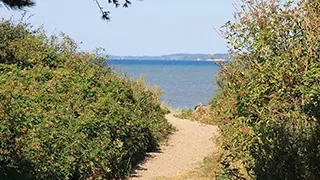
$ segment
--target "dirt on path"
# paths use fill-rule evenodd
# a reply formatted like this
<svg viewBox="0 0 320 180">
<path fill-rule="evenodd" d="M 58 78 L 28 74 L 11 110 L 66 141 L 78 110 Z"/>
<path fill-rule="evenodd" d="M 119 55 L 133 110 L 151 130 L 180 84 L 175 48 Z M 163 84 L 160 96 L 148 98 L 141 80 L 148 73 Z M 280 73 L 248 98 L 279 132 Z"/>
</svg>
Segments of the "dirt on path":
<svg viewBox="0 0 320 180">
<path fill-rule="evenodd" d="M 200 124 L 200 123 L 187 120 L 184 120 L 174 117 L 173 114 L 168 114 L 166 117 L 169 122 L 177 129 L 177 132 L 174 132 L 170 137 L 167 145 L 160 147 L 158 152 L 149 153 L 145 162 L 142 163 L 137 169 L 135 173 L 131 175 L 130 179 L 135 180 L 151 180 L 158 177 L 171 177 L 187 171 L 193 170 L 199 166 L 199 162 L 201 162 L 205 156 L 209 155 L 214 149 L 214 143 L 212 138 L 218 135 L 218 128 L 215 126 Z"/>
</svg>

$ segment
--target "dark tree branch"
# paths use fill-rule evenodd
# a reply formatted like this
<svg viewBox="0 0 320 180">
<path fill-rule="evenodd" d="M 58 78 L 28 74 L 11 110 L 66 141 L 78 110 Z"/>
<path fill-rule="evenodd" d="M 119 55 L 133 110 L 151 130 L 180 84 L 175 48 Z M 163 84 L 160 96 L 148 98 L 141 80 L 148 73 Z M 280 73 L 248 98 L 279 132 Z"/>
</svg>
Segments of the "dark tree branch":
<svg viewBox="0 0 320 180">
<path fill-rule="evenodd" d="M 108 11 L 104 11 L 102 6 L 100 4 L 98 0 L 94 0 L 96 3 L 102 14 L 102 19 L 106 20 L 110 20 L 110 12 Z M 119 0 L 108 0 L 108 3 L 113 4 L 117 9 L 121 4 L 119 2 Z M 129 0 L 124 0 L 123 6 L 124 8 L 128 8 L 129 6 L 130 4 L 131 6 L 131 1 Z"/>
<path fill-rule="evenodd" d="M 0 2 L 1 2 L 7 7 L 11 9 L 23 9 L 25 7 L 30 7 L 35 5 L 35 2 L 31 0 L 0 0 Z"/>
<path fill-rule="evenodd" d="M 106 20 L 110 20 L 109 14 L 111 13 L 108 11 L 104 11 L 102 6 L 100 4 L 98 0 L 94 0 L 96 3 L 102 14 L 102 19 Z"/>
<path fill-rule="evenodd" d="M 35 1 L 33 0 L 0 0 L 4 5 L 10 9 L 22 9 L 25 7 L 30 7 L 35 5 Z M 123 4 L 118 1 L 120 0 L 105 0 L 108 2 L 106 3 L 112 4 L 117 8 L 121 6 L 121 3 L 124 8 L 128 8 L 131 4 L 131 0 L 121 0 L 124 1 Z M 102 19 L 106 20 L 110 20 L 110 13 L 109 11 L 105 11 L 98 0 L 94 0 L 102 14 Z"/>
</svg>

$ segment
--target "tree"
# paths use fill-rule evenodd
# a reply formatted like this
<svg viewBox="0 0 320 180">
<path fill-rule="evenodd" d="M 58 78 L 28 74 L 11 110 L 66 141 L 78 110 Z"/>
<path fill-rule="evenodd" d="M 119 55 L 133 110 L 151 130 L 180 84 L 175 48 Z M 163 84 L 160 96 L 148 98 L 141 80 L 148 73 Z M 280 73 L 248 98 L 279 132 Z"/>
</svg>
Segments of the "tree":
<svg viewBox="0 0 320 180">
<path fill-rule="evenodd" d="M 320 72 L 320 8 L 319 0 L 305 0 L 293 1 L 273 0 L 269 1 L 265 0 L 258 1 L 244 0 L 235 14 L 235 20 L 226 24 L 223 32 L 229 44 L 232 61 L 228 64 L 222 67 L 218 77 L 219 93 L 211 103 L 214 119 L 220 119 L 221 124 L 220 131 L 223 138 L 223 154 L 220 160 L 223 170 L 218 174 L 223 179 L 318 179 L 320 172 Z"/>
<path fill-rule="evenodd" d="M 108 11 L 103 10 L 103 8 L 100 4 L 98 0 L 94 0 L 96 3 L 102 14 L 102 19 L 106 20 L 110 20 L 110 15 L 109 17 L 110 12 Z M 108 0 L 108 4 L 109 3 L 115 4 L 114 5 L 117 9 L 120 5 L 121 7 L 121 5 L 118 0 Z M 128 8 L 131 3 L 129 0 L 124 0 L 123 6 L 124 8 Z"/>
<path fill-rule="evenodd" d="M 84 52 L 78 49 L 77 43 L 69 37 L 63 34 L 50 36 L 41 28 L 34 28 L 29 24 L 22 21 L 17 22 L 0 20 L 0 175 L 0 179 L 48 180 L 61 179 L 125 179 L 132 168 L 144 155 L 145 151 L 150 151 L 157 147 L 159 141 L 165 139 L 172 129 L 164 117 L 165 113 L 160 107 L 160 89 L 156 88 L 152 90 L 146 87 L 142 77 L 135 82 L 117 74 L 105 66 L 105 58 L 101 56 L 99 49 L 91 53 Z"/>
<path fill-rule="evenodd" d="M 0 0 L 6 7 L 13 9 L 21 9 L 25 7 L 30 7 L 35 5 L 35 2 L 31 0 Z"/>
<path fill-rule="evenodd" d="M 17 10 L 21 10 L 25 8 L 26 7 L 31 7 L 35 5 L 35 1 L 33 0 L 0 0 L 7 8 Z M 122 0 L 125 2 L 121 3 L 118 1 L 120 0 L 107 0 L 107 3 L 113 4 L 116 8 L 120 7 L 122 5 L 124 8 L 128 8 L 131 4 L 130 0 Z M 102 14 L 102 19 L 106 20 L 110 20 L 110 13 L 109 11 L 105 11 L 98 0 L 94 0 Z"/>
</svg>

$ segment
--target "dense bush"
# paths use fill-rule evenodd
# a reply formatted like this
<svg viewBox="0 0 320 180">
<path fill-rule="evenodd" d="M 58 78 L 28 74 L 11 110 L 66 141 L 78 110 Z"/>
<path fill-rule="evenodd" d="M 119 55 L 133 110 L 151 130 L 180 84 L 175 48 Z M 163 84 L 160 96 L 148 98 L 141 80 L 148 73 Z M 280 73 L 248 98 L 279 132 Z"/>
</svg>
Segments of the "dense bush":
<svg viewBox="0 0 320 180">
<path fill-rule="evenodd" d="M 225 25 L 224 33 L 230 45 L 233 61 L 221 69 L 218 82 L 221 87 L 217 96 L 211 102 L 211 108 L 214 119 L 220 123 L 221 133 L 224 138 L 224 153 L 221 159 L 222 170 L 218 177 L 223 179 L 318 179 L 320 172 L 320 42 L 320 6 L 319 1 L 304 0 L 284 2 L 279 0 L 265 1 L 255 1 L 245 0 L 235 15 L 236 20 Z"/>
<path fill-rule="evenodd" d="M 32 30 L 29 24 L 9 21 L 1 21 L 0 27 L 0 177 L 6 179 L 97 179 L 101 178 L 112 179 L 119 179 L 125 177 L 131 169 L 132 165 L 140 159 L 146 151 L 154 149 L 160 140 L 166 137 L 172 128 L 165 119 L 159 103 L 159 94 L 149 89 L 140 81 L 134 82 L 115 74 L 108 68 L 104 66 L 104 59 L 96 54 L 91 54 L 79 51 L 75 42 L 64 34 L 48 37 L 42 29 Z"/>
</svg>

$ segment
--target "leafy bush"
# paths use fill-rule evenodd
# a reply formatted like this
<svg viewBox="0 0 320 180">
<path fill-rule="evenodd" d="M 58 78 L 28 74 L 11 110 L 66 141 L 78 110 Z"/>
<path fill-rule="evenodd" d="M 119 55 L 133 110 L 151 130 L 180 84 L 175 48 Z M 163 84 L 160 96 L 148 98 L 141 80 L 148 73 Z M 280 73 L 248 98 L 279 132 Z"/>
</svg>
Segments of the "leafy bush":
<svg viewBox="0 0 320 180">
<path fill-rule="evenodd" d="M 205 105 L 200 104 L 195 107 L 195 110 L 187 109 L 188 108 L 183 109 L 177 114 L 175 116 L 182 119 L 188 119 L 193 121 L 197 121 L 201 123 L 208 124 L 216 124 L 216 123 L 212 121 L 211 117 L 212 113 L 211 112 L 210 107 L 209 107 Z"/>
<path fill-rule="evenodd" d="M 172 129 L 164 117 L 164 112 L 160 109 L 159 96 L 140 82 L 134 82 L 113 73 L 109 68 L 104 66 L 104 59 L 96 54 L 91 54 L 79 51 L 75 42 L 64 34 L 48 37 L 42 29 L 32 30 L 29 24 L 9 21 L 2 21 L 0 26 L 0 177 L 8 179 L 118 179 L 125 177 L 130 171 L 132 166 L 143 156 L 146 151 L 154 149 L 160 140 L 165 139 Z"/>
<path fill-rule="evenodd" d="M 175 115 L 177 117 L 183 119 L 192 119 L 193 110 L 191 109 L 185 108 L 183 109 L 182 109 L 180 113 Z"/>
<path fill-rule="evenodd" d="M 236 19 L 234 23 L 228 22 L 225 26 L 224 33 L 231 47 L 230 53 L 234 58 L 232 62 L 221 69 L 218 82 L 221 87 L 217 97 L 211 101 L 212 116 L 219 121 L 224 141 L 223 147 L 225 151 L 221 159 L 222 169 L 218 177 L 223 179 L 317 179 L 320 172 L 320 80 L 320 1 L 302 0 L 298 2 L 294 1 L 283 3 L 279 0 L 267 1 L 255 1 L 245 0 L 239 10 L 235 15 Z"/>
</svg>

